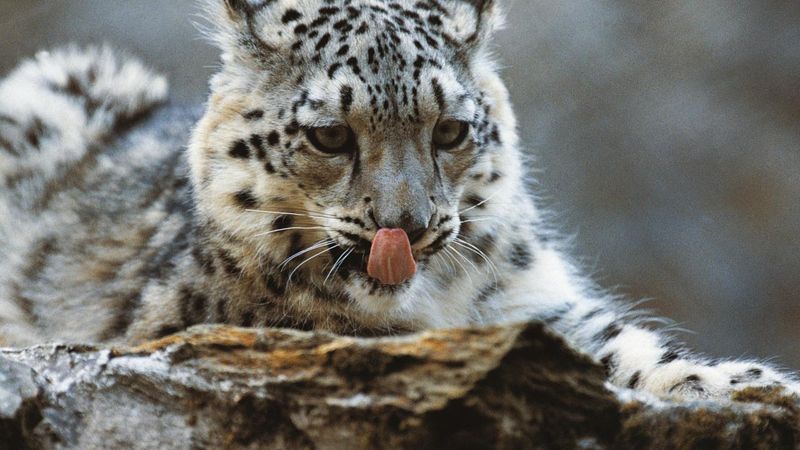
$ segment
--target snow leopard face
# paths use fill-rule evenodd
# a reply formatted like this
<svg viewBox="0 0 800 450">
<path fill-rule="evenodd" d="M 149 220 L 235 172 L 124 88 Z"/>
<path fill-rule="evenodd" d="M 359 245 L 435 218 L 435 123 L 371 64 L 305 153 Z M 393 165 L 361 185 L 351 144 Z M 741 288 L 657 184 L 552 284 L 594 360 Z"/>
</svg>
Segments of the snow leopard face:
<svg viewBox="0 0 800 450">
<path fill-rule="evenodd" d="M 424 278 L 424 263 L 458 237 L 461 220 L 459 210 L 481 202 L 481 198 L 464 194 L 469 183 L 489 178 L 478 171 L 482 159 L 500 145 L 501 139 L 491 106 L 496 102 L 480 77 L 490 65 L 485 44 L 497 20 L 493 1 L 433 0 L 286 0 L 253 2 L 228 0 L 208 4 L 214 17 L 224 24 L 214 34 L 224 51 L 224 69 L 213 80 L 208 111 L 195 133 L 190 156 L 199 207 L 207 226 L 250 248 L 227 256 L 240 271 L 273 272 L 288 285 L 288 277 L 325 285 L 343 283 L 343 290 L 361 298 L 393 296 L 410 285 L 384 286 L 365 275 L 366 257 L 378 228 L 404 228 Z"/>
</svg>

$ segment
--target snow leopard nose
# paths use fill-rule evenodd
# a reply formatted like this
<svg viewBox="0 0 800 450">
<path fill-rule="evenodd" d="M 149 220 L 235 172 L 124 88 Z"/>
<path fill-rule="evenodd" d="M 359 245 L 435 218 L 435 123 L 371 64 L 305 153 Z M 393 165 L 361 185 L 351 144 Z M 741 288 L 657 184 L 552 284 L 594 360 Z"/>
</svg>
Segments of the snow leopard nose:
<svg viewBox="0 0 800 450">
<path fill-rule="evenodd" d="M 379 211 L 373 211 L 373 219 L 379 228 L 383 228 L 394 229 L 398 228 L 405 231 L 412 245 L 421 239 L 427 230 L 430 223 L 430 215 L 428 211 L 415 213 L 405 211 L 398 215 L 381 215 Z"/>
<path fill-rule="evenodd" d="M 420 240 L 429 227 L 435 206 L 430 196 L 434 179 L 431 167 L 424 165 L 416 148 L 401 143 L 387 147 L 394 150 L 382 153 L 380 159 L 375 161 L 376 166 L 370 171 L 369 186 L 367 192 L 371 194 L 372 217 L 378 228 L 393 229 L 401 229 L 405 231 L 411 244 Z"/>
</svg>

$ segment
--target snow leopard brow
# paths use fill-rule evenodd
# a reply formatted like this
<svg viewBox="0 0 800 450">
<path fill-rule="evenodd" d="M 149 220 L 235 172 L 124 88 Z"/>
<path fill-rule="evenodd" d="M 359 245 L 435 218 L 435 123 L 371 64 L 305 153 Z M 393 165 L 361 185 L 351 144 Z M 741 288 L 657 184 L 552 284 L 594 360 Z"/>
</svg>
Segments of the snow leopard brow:
<svg viewBox="0 0 800 450">
<path fill-rule="evenodd" d="M 469 35 L 460 39 L 459 53 L 468 53 L 475 48 L 480 46 L 492 33 L 502 20 L 498 11 L 497 0 L 420 0 L 415 2 L 406 9 L 398 2 L 391 2 L 387 1 L 385 7 L 372 5 L 352 5 L 345 2 L 327 1 L 318 0 L 319 7 L 318 12 L 322 15 L 333 15 L 340 11 L 357 7 L 388 9 L 395 9 L 399 11 L 427 11 L 431 13 L 439 14 L 450 19 L 457 20 L 459 12 L 464 15 L 463 8 L 457 8 L 458 5 L 465 4 L 471 6 L 474 12 L 475 27 Z M 265 11 L 275 9 L 275 14 L 270 17 L 269 22 L 279 25 L 286 25 L 299 20 L 303 17 L 302 13 L 289 2 L 285 2 L 281 0 L 205 0 L 210 3 L 222 2 L 227 12 L 228 18 L 237 23 L 242 24 L 244 29 L 250 37 L 271 51 L 280 49 L 260 38 L 258 31 L 262 24 L 257 23 Z"/>
</svg>

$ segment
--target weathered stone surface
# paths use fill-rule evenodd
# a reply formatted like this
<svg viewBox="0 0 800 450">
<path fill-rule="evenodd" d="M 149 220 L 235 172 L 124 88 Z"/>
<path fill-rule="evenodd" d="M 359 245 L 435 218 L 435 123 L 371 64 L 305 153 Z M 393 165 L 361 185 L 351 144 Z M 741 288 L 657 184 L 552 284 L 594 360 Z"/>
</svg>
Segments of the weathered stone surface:
<svg viewBox="0 0 800 450">
<path fill-rule="evenodd" d="M 0 446 L 13 446 L 22 445 L 24 441 L 24 431 L 30 429 L 41 420 L 39 400 L 40 391 L 36 381 L 34 371 L 26 365 L 0 358 Z"/>
<path fill-rule="evenodd" d="M 535 324 L 491 328 L 435 331 L 395 338 L 361 339 L 277 329 L 254 330 L 217 326 L 203 326 L 134 348 L 105 349 L 57 345 L 0 351 L 0 447 L 19 448 L 293 448 L 346 449 L 371 448 L 694 448 L 795 448 L 800 441 L 797 402 L 774 393 L 744 392 L 738 403 L 646 404 L 623 401 L 605 388 L 602 369 Z"/>
</svg>

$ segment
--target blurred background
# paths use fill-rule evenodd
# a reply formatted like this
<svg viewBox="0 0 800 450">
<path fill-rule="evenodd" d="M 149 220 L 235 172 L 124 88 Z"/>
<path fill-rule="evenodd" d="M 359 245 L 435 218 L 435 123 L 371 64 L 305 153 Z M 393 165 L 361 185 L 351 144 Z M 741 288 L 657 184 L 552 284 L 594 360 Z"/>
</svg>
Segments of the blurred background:
<svg viewBox="0 0 800 450">
<path fill-rule="evenodd" d="M 601 284 L 634 299 L 652 298 L 645 306 L 697 333 L 682 336 L 698 350 L 720 356 L 776 357 L 775 362 L 800 370 L 800 181 L 800 2 L 793 0 L 665 0 L 657 2 L 630 0 L 510 0 L 508 27 L 498 35 L 497 50 L 519 117 L 524 146 L 535 158 L 536 191 L 555 212 L 562 229 L 575 236 L 575 253 Z M 43 49 L 71 42 L 86 43 L 109 42 L 138 56 L 170 77 L 173 99 L 186 104 L 202 102 L 218 55 L 192 26 L 199 12 L 195 0 L 0 0 L 0 73 L 5 74 L 21 59 Z"/>
</svg>

